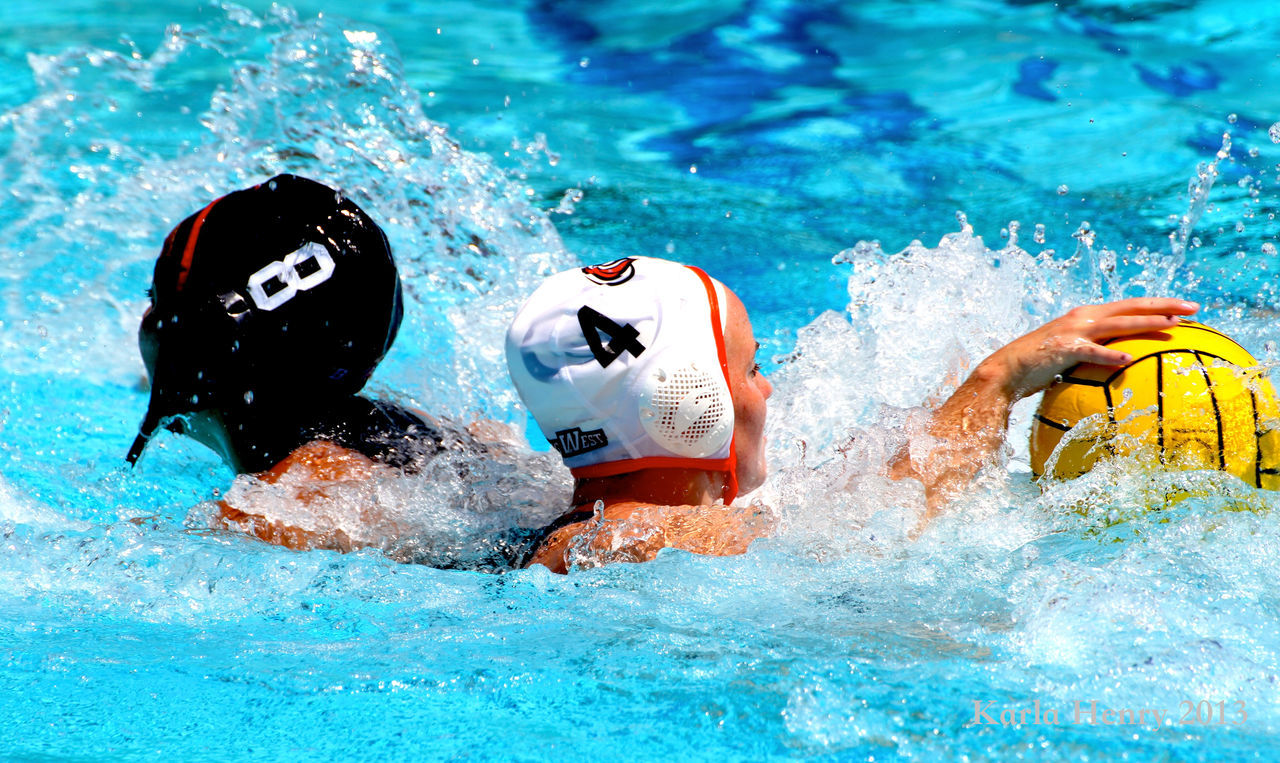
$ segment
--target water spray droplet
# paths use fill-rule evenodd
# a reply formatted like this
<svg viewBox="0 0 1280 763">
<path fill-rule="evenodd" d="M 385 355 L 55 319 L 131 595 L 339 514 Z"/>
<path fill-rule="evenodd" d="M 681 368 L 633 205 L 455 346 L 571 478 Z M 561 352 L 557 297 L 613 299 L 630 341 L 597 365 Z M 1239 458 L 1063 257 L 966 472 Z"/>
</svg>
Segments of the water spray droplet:
<svg viewBox="0 0 1280 763">
<path fill-rule="evenodd" d="M 1057 187 L 1057 191 L 1058 195 L 1065 195 L 1069 192 L 1069 188 L 1067 185 L 1063 184 Z"/>
<path fill-rule="evenodd" d="M 844 264 L 877 259 L 883 259 L 884 253 L 878 240 L 869 241 L 860 240 L 852 247 L 841 251 L 832 258 L 832 264 Z"/>
<path fill-rule="evenodd" d="M 1261 252 L 1266 255 L 1273 256 L 1277 254 L 1277 249 L 1276 245 L 1270 242 L 1267 242 L 1261 245 Z"/>
<path fill-rule="evenodd" d="M 1034 229 L 1033 240 L 1038 244 L 1044 244 L 1046 239 L 1046 229 L 1044 224 L 1037 223 Z"/>
<path fill-rule="evenodd" d="M 1276 143 L 1280 144 L 1280 121 L 1270 126 L 1268 133 L 1273 143 Z"/>
<path fill-rule="evenodd" d="M 1083 221 L 1077 231 L 1071 235 L 1080 242 L 1080 245 L 1086 248 L 1091 248 L 1094 244 L 1097 234 L 1091 228 L 1091 224 L 1087 221 Z"/>
<path fill-rule="evenodd" d="M 1217 160 L 1226 159 L 1230 154 L 1232 146 L 1232 142 L 1230 133 L 1223 133 L 1222 138 L 1222 146 L 1216 154 Z M 1216 176 L 1216 166 L 1214 169 L 1214 173 Z"/>
<path fill-rule="evenodd" d="M 1228 115 L 1227 119 L 1230 124 L 1236 124 L 1238 120 L 1237 114 L 1233 113 Z"/>
</svg>

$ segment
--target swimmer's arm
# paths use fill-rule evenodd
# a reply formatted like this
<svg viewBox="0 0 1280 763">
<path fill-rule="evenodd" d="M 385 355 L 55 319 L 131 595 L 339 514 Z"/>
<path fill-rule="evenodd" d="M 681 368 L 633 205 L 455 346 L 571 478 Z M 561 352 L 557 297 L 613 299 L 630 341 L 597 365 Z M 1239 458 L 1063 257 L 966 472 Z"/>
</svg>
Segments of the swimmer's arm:
<svg viewBox="0 0 1280 763">
<path fill-rule="evenodd" d="M 890 464 L 890 475 L 896 479 L 914 477 L 925 485 L 929 517 L 935 514 L 962 491 L 1003 444 L 1012 404 L 1049 386 L 1057 375 L 1081 362 L 1120 366 L 1132 360 L 1128 354 L 1108 348 L 1099 343 L 1115 337 L 1169 328 L 1199 309 L 1195 303 L 1174 299 L 1136 298 L 1106 304 L 1079 307 L 1019 338 L 988 356 L 931 418 L 927 432 L 932 442 L 910 444 L 901 449 Z"/>
<path fill-rule="evenodd" d="M 310 486 L 298 492 L 297 499 L 305 503 L 323 496 L 323 483 L 367 479 L 373 476 L 377 464 L 362 454 L 327 441 L 316 441 L 302 446 L 269 470 L 254 476 L 261 482 L 271 485 L 287 478 L 300 481 Z M 231 505 L 230 498 L 218 501 L 219 515 L 216 521 L 225 529 L 247 532 L 266 542 L 296 550 L 328 549 L 349 552 L 359 546 L 341 528 L 311 529 L 294 526 Z"/>
<path fill-rule="evenodd" d="M 268 543 L 299 551 L 321 549 L 341 551 L 345 553 L 356 549 L 357 545 L 343 531 L 336 529 L 325 532 L 295 526 L 272 520 L 262 515 L 245 512 L 232 506 L 224 500 L 218 502 L 219 513 L 215 521 L 224 529 L 248 533 Z"/>
<path fill-rule="evenodd" d="M 541 564 L 553 572 L 565 574 L 573 564 L 595 566 L 618 562 L 644 562 L 652 560 L 664 548 L 674 548 L 709 556 L 730 556 L 745 553 L 752 540 L 772 534 L 773 515 L 754 507 L 722 506 L 664 506 L 628 502 L 611 505 L 605 509 L 603 519 L 594 518 L 564 526 L 546 538 L 526 566 Z"/>
</svg>

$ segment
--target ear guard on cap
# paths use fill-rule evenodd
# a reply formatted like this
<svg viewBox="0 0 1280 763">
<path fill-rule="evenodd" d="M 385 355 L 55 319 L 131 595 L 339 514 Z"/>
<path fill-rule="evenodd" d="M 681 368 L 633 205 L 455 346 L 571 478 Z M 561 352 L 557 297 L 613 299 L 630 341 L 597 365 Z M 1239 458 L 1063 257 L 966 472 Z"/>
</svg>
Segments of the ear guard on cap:
<svg viewBox="0 0 1280 763">
<path fill-rule="evenodd" d="M 675 353 L 667 351 L 653 361 L 638 390 L 637 400 L 639 420 L 651 439 L 675 455 L 695 459 L 710 458 L 730 444 L 734 425 L 733 404 L 723 374 L 718 367 L 705 369 L 696 361 L 691 362 Z"/>
</svg>

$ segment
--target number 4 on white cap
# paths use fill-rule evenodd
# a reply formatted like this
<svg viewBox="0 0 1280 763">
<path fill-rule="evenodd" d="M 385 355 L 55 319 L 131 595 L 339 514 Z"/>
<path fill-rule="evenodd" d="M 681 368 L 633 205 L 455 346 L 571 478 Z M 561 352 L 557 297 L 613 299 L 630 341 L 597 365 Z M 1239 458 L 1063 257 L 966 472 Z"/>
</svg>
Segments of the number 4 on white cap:
<svg viewBox="0 0 1280 763">
<path fill-rule="evenodd" d="M 630 324 L 621 325 L 590 307 L 584 305 L 578 312 L 578 320 L 592 354 L 602 367 L 606 368 L 624 352 L 629 352 L 637 358 L 644 352 L 645 346 L 638 341 L 639 331 Z M 610 340 L 606 346 L 601 340 L 601 334 L 608 336 Z"/>
</svg>

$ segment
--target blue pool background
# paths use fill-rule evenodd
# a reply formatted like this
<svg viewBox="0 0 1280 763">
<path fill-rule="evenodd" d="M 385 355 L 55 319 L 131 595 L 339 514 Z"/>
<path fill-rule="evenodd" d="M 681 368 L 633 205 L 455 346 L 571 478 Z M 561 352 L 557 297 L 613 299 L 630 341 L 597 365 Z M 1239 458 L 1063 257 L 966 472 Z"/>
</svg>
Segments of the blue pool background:
<svg viewBox="0 0 1280 763">
<path fill-rule="evenodd" d="M 920 491 L 882 479 L 877 471 L 918 409 L 999 343 L 1076 303 L 1150 292 L 1204 301 L 1207 319 L 1275 363 L 1277 196 L 1280 10 L 1268 3 L 788 2 L 382 2 L 347 11 L 302 1 L 289 7 L 22 1 L 7 4 L 0 40 L 0 433 L 0 731 L 7 756 L 244 758 L 463 756 L 485 759 L 660 757 L 1007 758 L 1267 759 L 1280 731 L 1273 695 L 1280 662 L 1279 527 L 1271 496 L 1203 475 L 1098 475 L 1042 492 L 1025 477 L 1026 405 L 1015 414 L 1012 451 L 943 519 L 914 539 Z M 147 399 L 133 336 L 155 254 L 168 228 L 214 196 L 286 169 L 324 179 L 351 194 L 388 228 L 411 304 L 404 334 L 372 384 L 378 393 L 455 417 L 526 423 L 506 381 L 496 338 L 519 297 L 552 269 L 631 254 L 664 254 L 704 266 L 736 289 L 749 307 L 778 391 L 771 403 L 771 480 L 756 498 L 779 512 L 781 531 L 740 558 L 712 559 L 667 552 L 652 564 L 488 575 L 396 563 L 396 544 L 355 554 L 295 553 L 204 528 L 205 502 L 233 478 L 200 447 L 166 437 L 129 473 L 120 464 Z M 502 457 L 383 485 L 350 501 L 377 500 L 413 551 L 448 555 L 495 527 L 538 522 L 565 504 L 567 481 L 535 442 Z M 1069 709 L 1076 701 L 1177 712 L 1184 701 L 1242 703 L 1249 717 L 1228 725 L 970 727 L 975 700 Z M 1191 481 L 1199 494 L 1157 514 L 1144 509 Z"/>
</svg>

